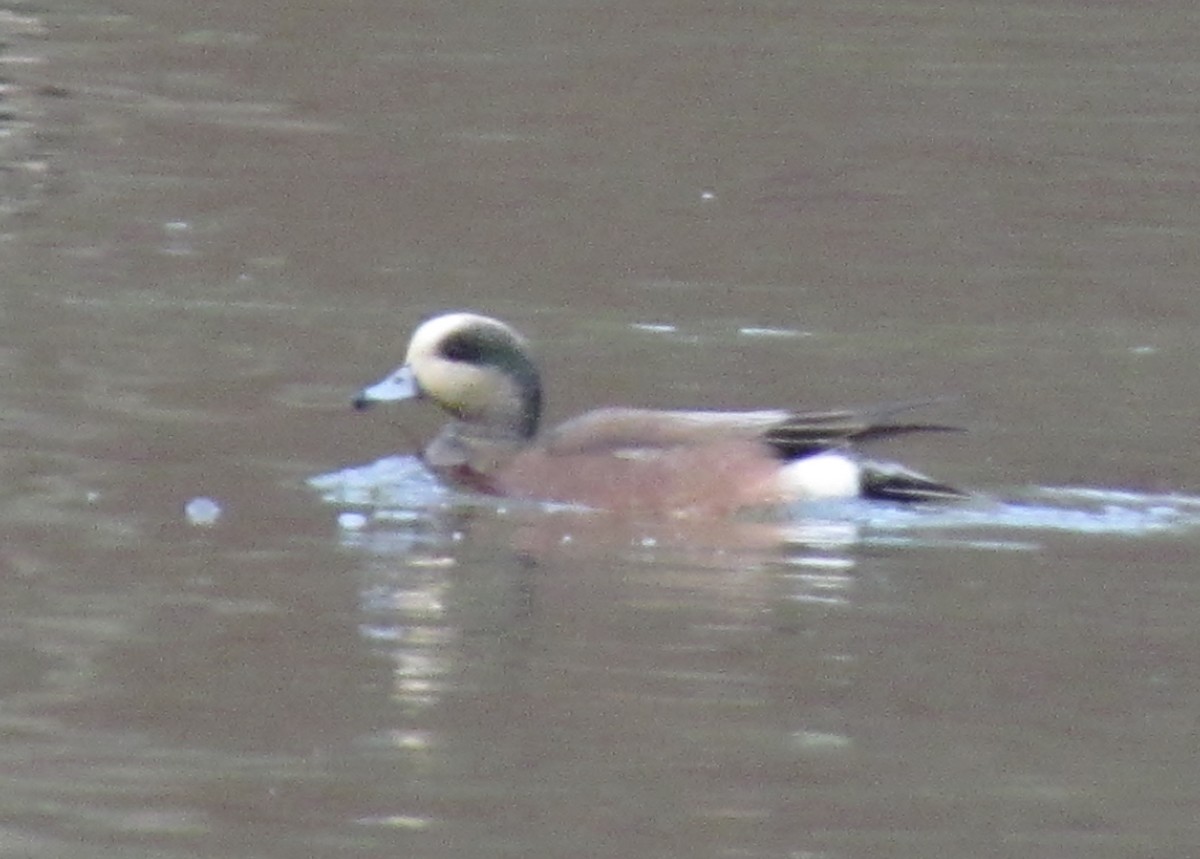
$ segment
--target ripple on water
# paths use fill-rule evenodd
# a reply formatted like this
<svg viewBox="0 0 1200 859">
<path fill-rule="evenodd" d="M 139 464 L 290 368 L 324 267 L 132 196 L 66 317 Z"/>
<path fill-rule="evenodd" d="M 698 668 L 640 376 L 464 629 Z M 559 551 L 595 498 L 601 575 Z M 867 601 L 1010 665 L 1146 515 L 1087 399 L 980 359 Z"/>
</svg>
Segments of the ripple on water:
<svg viewBox="0 0 1200 859">
<path fill-rule="evenodd" d="M 1154 494 L 1086 487 L 1035 487 L 1013 490 L 1005 496 L 982 496 L 964 503 L 929 505 L 900 505 L 862 501 L 793 505 L 779 526 L 784 536 L 807 542 L 837 534 L 837 544 L 868 542 L 879 545 L 949 546 L 957 548 L 1027 550 L 1039 548 L 1031 536 L 1041 532 L 1137 537 L 1186 531 L 1200 526 L 1200 497 L 1178 494 Z M 493 499 L 460 496 L 444 488 L 412 456 L 394 456 L 310 478 L 308 482 L 331 506 L 339 509 L 343 523 L 347 507 L 354 510 L 354 533 L 373 526 L 402 531 L 412 522 L 436 510 L 469 505 L 497 506 Z"/>
</svg>

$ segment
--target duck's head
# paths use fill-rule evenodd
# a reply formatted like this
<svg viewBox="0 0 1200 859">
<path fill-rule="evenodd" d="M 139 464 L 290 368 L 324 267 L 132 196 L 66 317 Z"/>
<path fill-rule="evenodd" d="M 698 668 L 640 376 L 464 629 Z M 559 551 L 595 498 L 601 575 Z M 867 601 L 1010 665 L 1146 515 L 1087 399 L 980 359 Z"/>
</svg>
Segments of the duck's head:
<svg viewBox="0 0 1200 859">
<path fill-rule="evenodd" d="M 427 397 L 462 421 L 531 439 L 537 430 L 541 408 L 540 378 L 524 338 L 506 324 L 485 316 L 462 311 L 436 316 L 421 324 L 412 335 L 403 365 L 384 379 L 362 390 L 353 403 L 357 409 L 366 409 L 373 403 Z"/>
</svg>

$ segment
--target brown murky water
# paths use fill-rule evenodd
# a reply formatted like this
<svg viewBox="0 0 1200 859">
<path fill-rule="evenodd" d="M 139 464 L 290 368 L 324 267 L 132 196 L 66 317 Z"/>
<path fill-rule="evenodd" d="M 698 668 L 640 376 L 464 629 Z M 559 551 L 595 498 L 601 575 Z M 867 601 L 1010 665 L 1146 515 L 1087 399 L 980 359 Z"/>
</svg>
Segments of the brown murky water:
<svg viewBox="0 0 1200 859">
<path fill-rule="evenodd" d="M 31 857 L 402 856 L 1073 857 L 1192 856 L 1199 841 L 1195 752 L 1200 703 L 1200 468 L 1197 464 L 1200 73 L 1194 38 L 1200 15 L 1190 3 L 839 4 L 359 3 L 325 8 L 275 2 L 65 2 L 0 9 L 5 109 L 0 145 L 3 470 L 0 668 L 0 852 Z M 575 520 L 457 505 L 406 476 L 399 500 L 374 508 L 343 485 L 335 503 L 307 482 L 407 450 L 437 423 L 433 414 L 352 414 L 351 394 L 397 362 L 412 323 L 449 306 L 505 316 L 539 343 L 554 419 L 596 403 L 820 407 L 953 394 L 936 416 L 969 426 L 970 435 L 905 441 L 895 456 L 943 479 L 1024 505 L 984 505 L 962 514 L 871 513 L 796 523 L 783 546 L 738 534 L 601 533 Z M 217 499 L 224 514 L 212 528 L 188 526 L 182 507 L 199 495 Z M 345 511 L 368 515 L 362 531 L 337 526 Z M 1126 494 L 1061 493 L 1066 485 Z"/>
</svg>

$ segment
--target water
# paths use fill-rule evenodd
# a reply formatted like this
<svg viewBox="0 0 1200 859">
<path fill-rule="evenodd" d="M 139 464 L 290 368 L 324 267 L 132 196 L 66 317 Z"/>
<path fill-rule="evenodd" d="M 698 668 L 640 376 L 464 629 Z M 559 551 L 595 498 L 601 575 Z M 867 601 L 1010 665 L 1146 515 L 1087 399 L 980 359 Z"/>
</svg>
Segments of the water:
<svg viewBox="0 0 1200 859">
<path fill-rule="evenodd" d="M 365 3 L 327 9 L 268 3 L 60 2 L 4 14 L 0 322 L 5 628 L 0 637 L 0 850 L 28 857 L 370 856 L 1188 857 L 1195 849 L 1197 666 L 1197 271 L 1195 11 L 1190 4 L 1034 4 L 641 5 Z M 947 396 L 930 418 L 967 426 L 968 435 L 905 439 L 878 452 L 982 495 L 979 502 L 938 511 L 852 505 L 799 512 L 786 523 L 616 529 L 580 512 L 466 502 L 439 491 L 407 457 L 441 420 L 426 408 L 355 414 L 348 404 L 359 387 L 397 364 L 413 323 L 445 308 L 471 308 L 506 318 L 533 339 L 545 370 L 551 421 L 602 404 L 817 408 Z M 188 503 L 209 499 L 221 514 L 205 528 L 188 522 Z"/>
</svg>

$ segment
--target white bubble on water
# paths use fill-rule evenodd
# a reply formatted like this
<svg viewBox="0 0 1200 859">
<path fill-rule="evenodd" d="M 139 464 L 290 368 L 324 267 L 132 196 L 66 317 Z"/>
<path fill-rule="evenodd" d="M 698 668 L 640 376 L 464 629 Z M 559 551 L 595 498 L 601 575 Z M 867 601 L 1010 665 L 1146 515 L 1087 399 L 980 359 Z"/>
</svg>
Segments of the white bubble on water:
<svg viewBox="0 0 1200 859">
<path fill-rule="evenodd" d="M 188 501 L 184 508 L 185 516 L 189 524 L 202 527 L 207 527 L 216 523 L 223 513 L 222 509 L 219 503 L 209 497 L 196 497 Z"/>
</svg>

